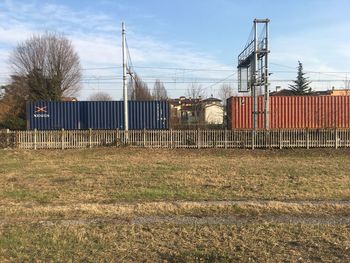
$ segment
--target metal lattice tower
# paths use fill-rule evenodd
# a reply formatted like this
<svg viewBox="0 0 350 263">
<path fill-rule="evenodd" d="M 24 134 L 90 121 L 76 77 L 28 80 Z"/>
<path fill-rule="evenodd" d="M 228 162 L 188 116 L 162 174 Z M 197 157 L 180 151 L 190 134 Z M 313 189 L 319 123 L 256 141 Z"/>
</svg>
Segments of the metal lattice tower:
<svg viewBox="0 0 350 263">
<path fill-rule="evenodd" d="M 262 114 L 258 110 L 258 91 L 264 87 L 264 103 L 265 125 L 265 129 L 269 129 L 269 84 L 268 80 L 269 76 L 269 66 L 268 59 L 270 50 L 269 49 L 269 19 L 255 19 L 254 22 L 252 39 L 248 39 L 247 44 L 242 52 L 238 55 L 238 92 L 251 92 L 251 94 L 254 98 L 254 111 L 253 109 L 254 130 L 258 129 L 258 114 Z M 260 36 L 258 35 L 259 27 L 263 26 Z"/>
</svg>

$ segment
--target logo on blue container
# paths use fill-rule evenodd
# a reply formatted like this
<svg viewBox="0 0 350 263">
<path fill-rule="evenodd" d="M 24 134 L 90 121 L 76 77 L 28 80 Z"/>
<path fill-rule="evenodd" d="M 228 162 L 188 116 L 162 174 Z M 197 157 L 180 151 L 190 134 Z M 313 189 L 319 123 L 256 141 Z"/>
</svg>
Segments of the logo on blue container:
<svg viewBox="0 0 350 263">
<path fill-rule="evenodd" d="M 36 106 L 35 109 L 34 114 L 34 118 L 48 118 L 51 116 L 48 113 L 47 106 L 43 106 L 43 107 Z"/>
</svg>

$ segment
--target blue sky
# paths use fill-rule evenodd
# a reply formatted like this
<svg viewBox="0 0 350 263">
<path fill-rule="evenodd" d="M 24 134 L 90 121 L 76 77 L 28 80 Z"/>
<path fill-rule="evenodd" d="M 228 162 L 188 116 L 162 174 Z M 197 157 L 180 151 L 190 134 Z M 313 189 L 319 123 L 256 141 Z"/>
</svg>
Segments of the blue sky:
<svg viewBox="0 0 350 263">
<path fill-rule="evenodd" d="M 208 95 L 215 94 L 222 83 L 230 84 L 236 87 L 236 66 L 237 56 L 244 46 L 251 30 L 253 18 L 268 18 L 272 21 L 270 25 L 271 45 L 271 69 L 272 73 L 271 89 L 278 85 L 287 87 L 290 80 L 295 78 L 297 61 L 302 61 L 312 80 L 314 89 L 328 89 L 334 86 L 341 88 L 345 86 L 346 72 L 350 70 L 350 23 L 348 19 L 349 1 L 337 0 L 253 1 L 232 1 L 226 0 L 206 1 L 202 0 L 158 1 L 154 0 L 146 1 L 114 1 L 110 0 L 94 1 L 87 0 L 75 1 L 3 0 L 0 4 L 0 84 L 6 83 L 10 70 L 7 63 L 10 52 L 17 44 L 31 35 L 47 31 L 63 32 L 72 42 L 79 54 L 84 69 L 83 88 L 79 96 L 82 100 L 92 93 L 101 90 L 108 92 L 116 99 L 121 98 L 120 68 L 121 62 L 121 52 L 120 23 L 126 21 L 128 44 L 134 68 L 152 87 L 156 77 L 165 82 L 171 96 L 179 96 L 185 93 L 188 85 L 193 82 L 201 84 L 206 90 Z"/>
</svg>

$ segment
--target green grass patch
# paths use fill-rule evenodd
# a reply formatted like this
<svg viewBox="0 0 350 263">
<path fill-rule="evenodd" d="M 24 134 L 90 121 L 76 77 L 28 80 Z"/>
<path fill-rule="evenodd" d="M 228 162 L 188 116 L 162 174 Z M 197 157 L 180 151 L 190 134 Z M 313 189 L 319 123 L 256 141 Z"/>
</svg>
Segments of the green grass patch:
<svg viewBox="0 0 350 263">
<path fill-rule="evenodd" d="M 54 199 L 58 198 L 58 195 L 54 193 L 36 191 L 34 190 L 20 189 L 22 190 L 18 190 L 6 191 L 0 192 L 0 196 L 3 198 L 6 198 L 16 202 L 28 202 L 26 201 L 36 202 L 40 204 L 47 204 L 53 201 Z"/>
<path fill-rule="evenodd" d="M 350 200 L 350 150 L 307 150 L 259 151 L 212 149 L 214 150 L 162 150 L 119 148 L 94 149 L 55 151 L 0 151 L 3 156 L 0 160 L 0 186 L 3 191 L 21 191 L 28 188 L 35 193 L 41 192 L 46 193 L 54 192 L 59 193 L 58 198 L 48 198 L 47 202 L 65 204 L 90 202 L 103 203 L 123 201 L 136 202 L 140 201 L 207 200 L 249 200 L 253 199 L 276 200 Z M 24 198 L 18 200 L 33 201 L 37 201 L 36 194 L 23 194 Z M 4 199 L 12 199 L 11 195 L 6 194 Z"/>
<path fill-rule="evenodd" d="M 140 226 L 98 224 L 93 226 L 61 226 L 25 225 L 0 227 L 0 260 L 20 262 L 26 261 L 57 262 L 156 262 L 164 261 L 173 262 L 296 262 L 348 262 L 350 258 L 349 249 L 350 228 L 346 226 L 304 225 L 269 224 L 258 224 L 238 226 L 217 225 L 219 226 L 197 225 L 178 226 L 169 224 L 146 225 Z"/>
</svg>

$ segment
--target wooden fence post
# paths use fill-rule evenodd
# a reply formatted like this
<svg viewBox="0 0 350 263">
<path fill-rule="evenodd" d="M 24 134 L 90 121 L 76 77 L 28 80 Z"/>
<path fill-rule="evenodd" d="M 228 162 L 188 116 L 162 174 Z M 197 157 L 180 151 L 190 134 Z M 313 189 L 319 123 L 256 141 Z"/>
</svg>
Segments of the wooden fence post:
<svg viewBox="0 0 350 263">
<path fill-rule="evenodd" d="M 64 144 L 65 136 L 65 132 L 63 128 L 62 127 L 61 134 L 61 149 L 64 150 Z"/>
<path fill-rule="evenodd" d="M 337 150 L 339 146 L 338 143 L 338 132 L 336 128 L 335 127 L 334 132 L 335 143 L 335 147 Z"/>
<path fill-rule="evenodd" d="M 37 150 L 37 129 L 34 129 L 34 150 Z"/>
<path fill-rule="evenodd" d="M 310 142 L 309 131 L 310 130 L 306 129 L 306 148 L 309 149 L 310 147 Z"/>
<path fill-rule="evenodd" d="M 252 145 L 251 146 L 254 151 L 255 147 L 255 134 L 256 136 L 255 132 L 257 131 L 253 130 L 252 131 L 251 136 L 252 134 L 252 138 L 251 142 L 252 140 Z"/>
<path fill-rule="evenodd" d="M 264 136 L 265 138 L 265 148 L 271 148 L 270 132 L 268 129 L 266 129 L 264 130 L 265 136 Z"/>
<path fill-rule="evenodd" d="M 6 129 L 6 148 L 10 148 L 10 130 L 8 129 Z"/>
<path fill-rule="evenodd" d="M 225 127 L 224 135 L 224 139 L 225 141 L 224 142 L 224 146 L 226 150 L 227 148 L 227 130 Z"/>
<path fill-rule="evenodd" d="M 21 137 L 20 131 L 16 131 L 15 133 L 14 131 L 14 139 L 15 137 L 14 142 L 14 148 L 19 148 L 20 146 L 20 142 L 22 142 Z"/>
<path fill-rule="evenodd" d="M 93 129 L 89 128 L 89 148 L 92 148 L 92 130 Z"/>
<path fill-rule="evenodd" d="M 173 133 L 171 128 L 170 130 L 170 147 L 172 150 L 173 146 Z"/>
<path fill-rule="evenodd" d="M 146 145 L 146 129 L 143 129 L 143 146 L 145 149 Z"/>
<path fill-rule="evenodd" d="M 197 148 L 200 149 L 201 148 L 200 141 L 201 137 L 200 139 L 200 130 L 198 127 L 197 134 Z"/>
<path fill-rule="evenodd" d="M 281 150 L 283 146 L 282 135 L 282 131 L 280 128 L 279 133 L 279 147 Z"/>
<path fill-rule="evenodd" d="M 115 134 L 115 138 L 114 143 L 117 148 L 118 146 L 118 129 L 116 129 Z"/>
</svg>

